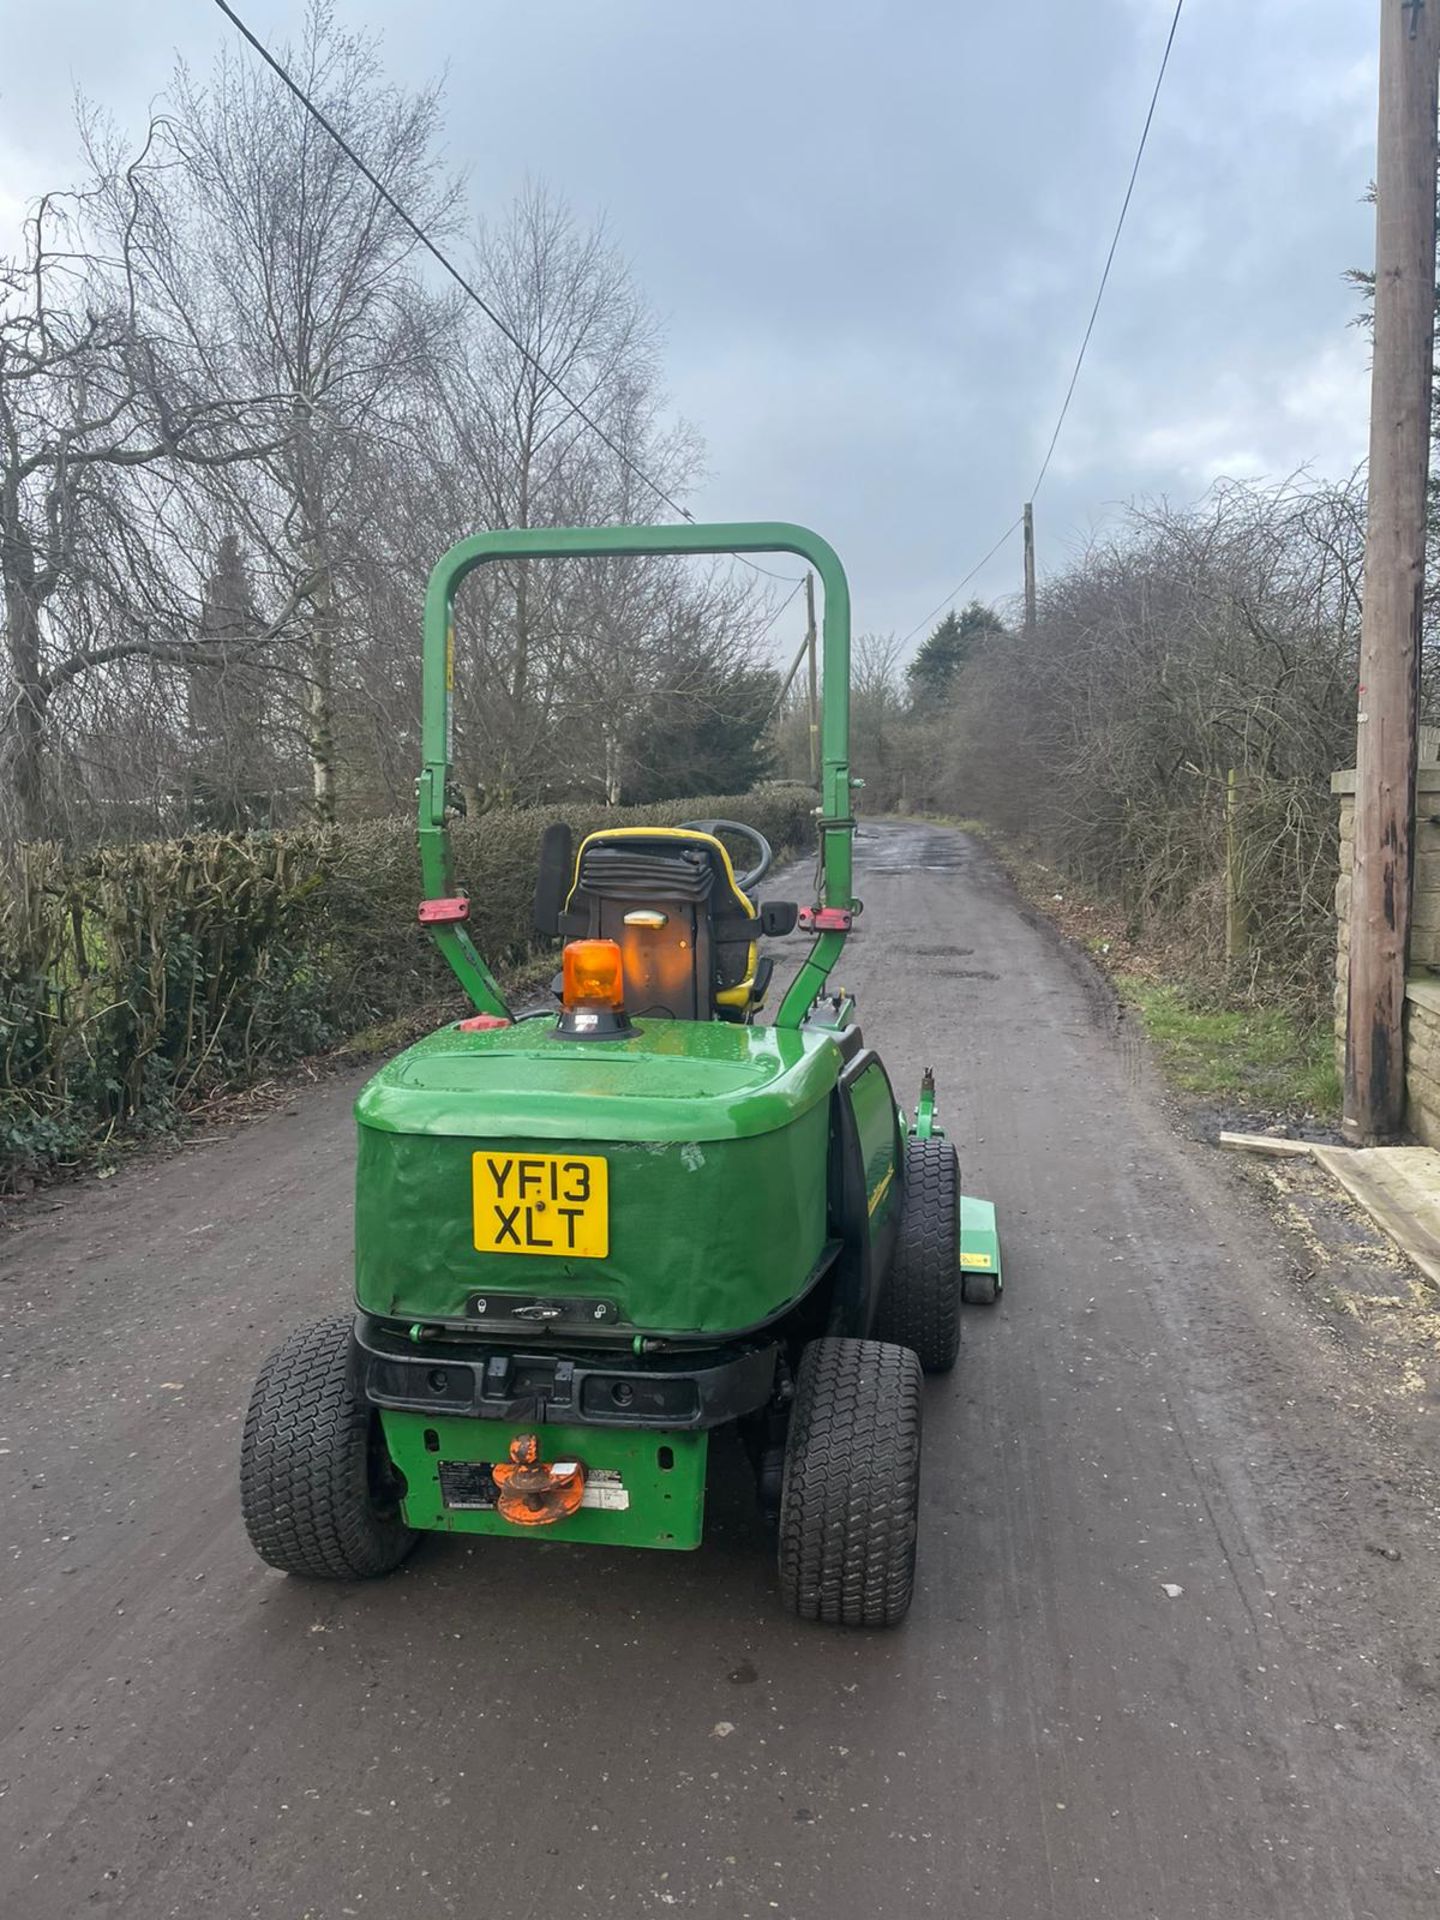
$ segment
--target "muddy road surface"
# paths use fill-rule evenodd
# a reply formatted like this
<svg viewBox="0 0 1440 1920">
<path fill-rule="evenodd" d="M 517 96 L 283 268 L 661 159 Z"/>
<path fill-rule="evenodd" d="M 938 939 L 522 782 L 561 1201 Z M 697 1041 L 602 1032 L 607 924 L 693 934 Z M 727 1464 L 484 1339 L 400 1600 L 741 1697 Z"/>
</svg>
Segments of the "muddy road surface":
<svg viewBox="0 0 1440 1920">
<path fill-rule="evenodd" d="M 970 1309 L 961 1368 L 928 1390 L 920 1595 L 905 1629 L 866 1636 L 796 1626 L 777 1610 L 770 1552 L 735 1451 L 715 1450 L 707 1542 L 691 1556 L 429 1538 L 397 1577 L 347 1590 L 285 1580 L 252 1558 L 239 1523 L 235 1467 L 243 1406 L 263 1352 L 292 1324 L 345 1306 L 354 1076 L 298 1091 L 289 1110 L 32 1204 L 2 1245 L 3 1694 L 0 1698 L 0 1913 L 8 1920 L 247 1920 L 574 1919 L 671 1913 L 791 1920 L 1409 1920 L 1440 1913 L 1440 1614 L 1432 1481 L 1366 1412 L 1374 1390 L 1293 1294 L 1273 1228 L 1215 1155 L 1177 1135 L 1102 987 L 1021 906 L 979 848 L 954 831 L 877 823 L 857 843 L 865 916 L 841 973 L 907 1104 L 932 1060 L 969 1187 L 999 1202 L 1009 1285 L 999 1310 Z"/>
</svg>

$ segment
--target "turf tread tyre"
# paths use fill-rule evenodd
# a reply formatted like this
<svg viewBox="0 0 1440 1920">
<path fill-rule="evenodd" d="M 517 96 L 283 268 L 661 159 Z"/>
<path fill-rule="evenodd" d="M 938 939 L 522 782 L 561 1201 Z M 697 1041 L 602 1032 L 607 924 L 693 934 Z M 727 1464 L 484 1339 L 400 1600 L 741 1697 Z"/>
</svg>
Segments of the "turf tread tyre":
<svg viewBox="0 0 1440 1920">
<path fill-rule="evenodd" d="M 914 1349 L 926 1373 L 948 1372 L 957 1360 L 961 1339 L 962 1286 L 959 1264 L 959 1176 L 954 1147 L 942 1138 L 906 1141 L 904 1204 L 897 1242 L 881 1296 L 874 1330 L 876 1338 Z"/>
<path fill-rule="evenodd" d="M 781 1500 L 779 1548 L 780 1589 L 786 1606 L 802 1619 L 852 1627 L 878 1628 L 898 1625 L 908 1611 L 913 1594 L 918 1515 L 923 1377 L 914 1351 L 875 1340 L 824 1337 L 806 1346 L 797 1375 Z"/>
<path fill-rule="evenodd" d="M 335 1580 L 376 1577 L 391 1572 L 404 1560 L 419 1538 L 399 1517 L 377 1508 L 371 1482 L 375 1414 L 353 1395 L 350 1367 L 350 1319 L 336 1317 L 292 1333 L 267 1359 L 255 1384 L 245 1422 L 241 1452 L 242 1515 L 253 1548 L 269 1565 L 292 1575 Z"/>
</svg>

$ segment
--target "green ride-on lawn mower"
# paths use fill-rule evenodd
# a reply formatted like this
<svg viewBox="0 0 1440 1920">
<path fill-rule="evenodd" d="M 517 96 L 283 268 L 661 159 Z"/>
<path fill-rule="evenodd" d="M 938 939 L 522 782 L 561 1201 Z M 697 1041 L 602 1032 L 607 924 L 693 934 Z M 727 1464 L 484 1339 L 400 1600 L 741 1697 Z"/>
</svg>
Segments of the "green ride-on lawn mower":
<svg viewBox="0 0 1440 1920">
<path fill-rule="evenodd" d="M 419 838 L 426 899 L 419 909 L 477 1010 L 406 1050 L 375 1076 L 357 1101 L 356 1314 L 294 1333 L 265 1362 L 247 1412 L 241 1470 L 244 1522 L 260 1557 L 290 1574 L 346 1580 L 391 1572 L 427 1530 L 688 1550 L 700 1544 L 710 1432 L 737 1426 L 754 1469 L 760 1507 L 777 1521 L 781 1595 L 800 1617 L 857 1626 L 895 1625 L 907 1612 L 914 1586 L 923 1370 L 944 1373 L 958 1356 L 962 1297 L 993 1302 L 1002 1282 L 993 1207 L 959 1195 L 956 1152 L 937 1124 L 929 1072 L 909 1125 L 845 995 L 827 989 L 859 905 L 852 895 L 848 584 L 836 555 L 816 534 L 784 523 L 489 532 L 456 544 L 433 571 L 426 602 Z M 540 853 L 536 925 L 564 942 L 561 1006 L 513 1014 L 465 928 L 469 902 L 454 884 L 447 830 L 455 591 L 472 569 L 499 559 L 742 553 L 796 553 L 818 571 L 825 591 L 819 901 L 755 904 L 772 850 L 755 829 L 724 821 L 592 832 L 575 851 L 565 828 L 547 830 Z M 756 1020 L 772 968 L 756 941 L 798 928 L 812 941 L 770 1024 Z M 752 847 L 754 863 L 737 875 L 727 844 Z"/>
</svg>

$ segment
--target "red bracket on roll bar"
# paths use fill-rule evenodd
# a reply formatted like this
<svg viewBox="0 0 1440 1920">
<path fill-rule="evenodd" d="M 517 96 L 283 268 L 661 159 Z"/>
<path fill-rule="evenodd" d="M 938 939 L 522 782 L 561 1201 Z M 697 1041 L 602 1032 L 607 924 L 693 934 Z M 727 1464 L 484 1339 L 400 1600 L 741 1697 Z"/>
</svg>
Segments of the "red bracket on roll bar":
<svg viewBox="0 0 1440 1920">
<path fill-rule="evenodd" d="M 419 924 L 428 925 L 460 922 L 468 918 L 470 902 L 467 896 L 454 896 L 421 901 L 418 910 Z"/>
<path fill-rule="evenodd" d="M 812 932 L 850 931 L 853 923 L 852 909 L 817 906 L 809 908 L 800 908 L 796 922 L 803 931 Z"/>
</svg>

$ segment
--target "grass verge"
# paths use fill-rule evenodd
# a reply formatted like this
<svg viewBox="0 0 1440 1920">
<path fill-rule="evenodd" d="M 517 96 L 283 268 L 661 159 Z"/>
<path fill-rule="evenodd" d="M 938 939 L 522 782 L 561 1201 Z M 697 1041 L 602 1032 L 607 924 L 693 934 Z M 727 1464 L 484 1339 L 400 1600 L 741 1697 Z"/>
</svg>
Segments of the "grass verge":
<svg viewBox="0 0 1440 1920">
<path fill-rule="evenodd" d="M 1086 951 L 1112 981 L 1123 1002 L 1136 1013 L 1169 1081 L 1180 1091 L 1201 1101 L 1247 1113 L 1328 1126 L 1338 1121 L 1342 1096 L 1329 1024 L 1301 1019 L 1286 1005 L 1263 1001 L 1227 1000 L 1223 981 L 1186 974 L 1183 952 L 1136 936 L 1119 910 L 1084 890 L 1028 846 L 1003 836 L 980 820 L 949 820 L 984 841 L 1028 903 L 1048 917 L 1069 940 Z"/>
<path fill-rule="evenodd" d="M 1208 1002 L 1181 983 L 1153 981 L 1122 972 L 1113 977 L 1123 1000 L 1136 1010 L 1166 1074 L 1181 1091 L 1205 1098 L 1329 1119 L 1339 1113 L 1341 1092 L 1329 1029 L 1303 1026 L 1284 1008 L 1262 1005 L 1229 1008 Z"/>
</svg>

